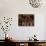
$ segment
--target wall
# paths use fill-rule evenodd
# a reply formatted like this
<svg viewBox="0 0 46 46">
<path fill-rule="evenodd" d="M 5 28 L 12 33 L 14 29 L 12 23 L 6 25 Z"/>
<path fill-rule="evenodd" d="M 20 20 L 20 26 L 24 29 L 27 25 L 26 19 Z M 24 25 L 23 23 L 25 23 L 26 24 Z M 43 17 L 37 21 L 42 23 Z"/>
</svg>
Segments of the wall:
<svg viewBox="0 0 46 46">
<path fill-rule="evenodd" d="M 9 33 L 11 37 L 14 37 L 14 40 L 16 38 L 18 40 L 26 40 L 30 38 L 28 37 L 32 37 L 35 33 L 37 35 L 37 39 L 42 40 L 46 40 L 45 35 L 46 34 L 45 31 L 45 20 L 46 10 L 45 6 L 41 8 L 35 8 L 31 7 L 28 0 L 0 0 L 0 18 L 4 16 L 8 17 L 12 17 L 13 19 L 12 25 L 10 31 L 8 31 L 8 35 Z M 18 24 L 18 14 L 34 14 L 35 18 L 35 26 L 33 27 L 19 27 Z M 2 35 L 2 33 L 5 34 L 1 31 L 0 30 L 0 35 Z M 4 37 L 0 36 L 0 39 L 4 39 Z M 11 36 L 11 35 L 12 35 L 13 36 Z"/>
</svg>

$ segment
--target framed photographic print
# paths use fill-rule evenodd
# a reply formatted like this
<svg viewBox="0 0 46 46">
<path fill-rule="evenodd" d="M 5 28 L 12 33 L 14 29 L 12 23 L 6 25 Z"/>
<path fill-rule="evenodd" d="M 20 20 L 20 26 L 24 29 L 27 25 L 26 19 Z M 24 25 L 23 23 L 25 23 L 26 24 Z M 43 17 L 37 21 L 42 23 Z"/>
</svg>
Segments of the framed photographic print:
<svg viewBox="0 0 46 46">
<path fill-rule="evenodd" d="M 34 15 L 32 14 L 19 14 L 18 17 L 18 26 L 34 26 Z"/>
</svg>

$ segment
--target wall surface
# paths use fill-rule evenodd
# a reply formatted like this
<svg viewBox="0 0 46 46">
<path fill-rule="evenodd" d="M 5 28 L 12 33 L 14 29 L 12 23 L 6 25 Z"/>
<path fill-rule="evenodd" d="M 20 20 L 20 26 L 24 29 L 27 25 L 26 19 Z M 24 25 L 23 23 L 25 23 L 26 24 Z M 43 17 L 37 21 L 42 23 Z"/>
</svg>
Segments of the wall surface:
<svg viewBox="0 0 46 46">
<path fill-rule="evenodd" d="M 42 40 L 46 40 L 46 36 L 45 33 L 46 35 L 45 31 L 46 32 L 45 28 L 46 30 L 45 26 L 45 22 L 46 10 L 45 6 L 38 8 L 34 8 L 30 5 L 28 0 L 0 0 L 0 21 L 4 16 L 8 17 L 12 17 L 13 18 L 12 22 L 12 26 L 11 27 L 9 32 L 8 30 L 8 35 L 9 33 L 11 38 L 12 37 L 17 40 L 28 40 L 30 38 L 28 37 L 32 37 L 35 33 L 37 35 L 37 39 Z M 34 14 L 35 18 L 35 26 L 33 27 L 19 27 L 18 24 L 18 14 Z M 0 28 L 0 39 L 4 39 L 4 35 L 3 37 L 4 34 L 3 31 L 2 32 Z M 2 33 L 3 33 L 3 34 L 2 35 Z"/>
</svg>

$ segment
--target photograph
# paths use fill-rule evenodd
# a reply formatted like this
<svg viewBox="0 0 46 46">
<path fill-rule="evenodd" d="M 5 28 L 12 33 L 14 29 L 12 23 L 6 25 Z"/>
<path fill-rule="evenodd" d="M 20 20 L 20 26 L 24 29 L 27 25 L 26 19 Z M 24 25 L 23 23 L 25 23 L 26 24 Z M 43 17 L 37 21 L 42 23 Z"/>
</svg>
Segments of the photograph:
<svg viewBox="0 0 46 46">
<path fill-rule="evenodd" d="M 18 25 L 21 26 L 34 26 L 34 15 L 32 14 L 19 14 L 18 17 Z"/>
</svg>

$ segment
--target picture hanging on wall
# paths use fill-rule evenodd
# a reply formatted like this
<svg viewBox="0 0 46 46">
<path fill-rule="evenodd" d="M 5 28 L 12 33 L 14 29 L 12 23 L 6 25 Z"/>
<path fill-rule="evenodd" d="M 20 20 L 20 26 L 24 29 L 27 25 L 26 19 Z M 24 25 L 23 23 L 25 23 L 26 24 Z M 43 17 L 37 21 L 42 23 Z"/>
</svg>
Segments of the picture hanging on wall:
<svg viewBox="0 0 46 46">
<path fill-rule="evenodd" d="M 18 26 L 34 26 L 34 14 L 19 14 L 18 17 Z"/>
</svg>

